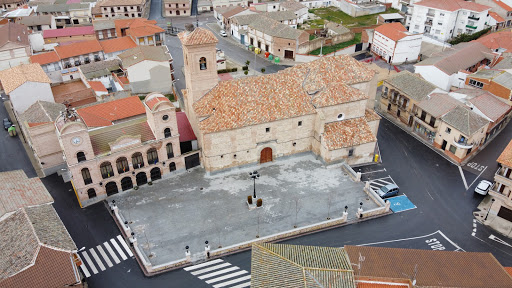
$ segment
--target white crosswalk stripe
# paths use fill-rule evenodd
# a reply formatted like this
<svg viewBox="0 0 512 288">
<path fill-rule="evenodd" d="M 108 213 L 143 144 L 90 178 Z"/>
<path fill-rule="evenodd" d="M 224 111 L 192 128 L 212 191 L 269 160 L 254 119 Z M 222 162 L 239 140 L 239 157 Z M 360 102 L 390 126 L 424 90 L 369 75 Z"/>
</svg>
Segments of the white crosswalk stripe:
<svg viewBox="0 0 512 288">
<path fill-rule="evenodd" d="M 242 270 L 237 272 L 229 274 L 216 278 L 206 281 L 204 281 L 208 284 L 209 284 L 225 280 L 226 279 L 232 278 L 240 275 L 245 274 L 248 272 L 244 270 Z"/>
<path fill-rule="evenodd" d="M 134 256 L 133 255 L 133 254 L 123 238 L 122 237 L 121 235 L 118 235 L 117 238 L 130 257 Z"/>
<path fill-rule="evenodd" d="M 123 252 L 120 247 L 115 240 L 116 239 L 110 239 L 110 240 L 112 244 L 123 260 L 126 260 L 127 258 L 127 257 Z"/>
<path fill-rule="evenodd" d="M 183 269 L 186 271 L 194 270 L 200 268 L 204 267 L 218 263 L 222 262 L 224 261 L 220 259 L 216 259 L 214 260 L 200 264 L 192 266 L 186 267 Z"/>
<path fill-rule="evenodd" d="M 97 245 L 96 248 L 102 256 L 105 261 L 109 267 L 112 267 L 113 265 L 112 263 L 106 254 L 101 245 Z"/>
<path fill-rule="evenodd" d="M 212 286 L 215 288 L 219 288 L 223 287 L 240 282 L 247 280 L 249 280 L 251 277 L 251 275 L 248 275 L 243 277 L 234 279 L 229 281 L 214 285 Z"/>
<path fill-rule="evenodd" d="M 215 266 L 192 272 L 191 273 L 192 275 L 196 275 L 204 273 L 228 266 L 232 265 L 229 263 L 221 263 L 223 264 L 215 265 Z"/>
<path fill-rule="evenodd" d="M 89 256 L 86 251 L 83 251 L 82 254 L 83 257 L 85 258 L 86 262 L 91 269 L 94 274 L 97 274 L 98 272 L 98 271 L 94 264 Z"/>
<path fill-rule="evenodd" d="M 96 261 L 96 262 L 101 270 L 104 271 L 107 269 L 105 267 L 93 248 L 92 248 L 90 249 L 89 250 L 89 251 L 93 257 Z"/>
<path fill-rule="evenodd" d="M 114 238 L 112 238 L 108 241 L 89 249 L 88 253 L 85 251 L 81 252 L 81 256 L 83 264 L 80 266 L 84 275 L 86 278 L 91 277 L 90 269 L 93 275 L 112 267 L 116 264 L 119 264 L 121 261 L 118 256 L 118 255 L 124 260 L 128 259 L 125 252 L 132 258 L 133 254 L 122 236 L 119 235 Z M 114 248 L 117 252 L 117 255 L 114 251 Z M 119 246 L 123 246 L 124 250 Z M 90 254 L 94 260 L 91 259 Z M 106 263 L 107 267 L 103 264 Z M 96 268 L 99 267 L 100 271 Z M 113 261 L 112 263 L 111 258 Z"/>
<path fill-rule="evenodd" d="M 239 288 L 250 287 L 251 283 L 250 281 L 251 275 L 247 275 L 248 271 L 240 269 L 238 266 L 232 266 L 231 264 L 220 259 L 216 259 L 211 261 L 184 268 L 184 270 L 189 272 L 200 280 L 204 280 L 206 284 L 213 285 L 214 288 L 228 287 L 235 287 Z"/>
<path fill-rule="evenodd" d="M 116 264 L 119 264 L 120 262 L 119 258 L 117 256 L 112 249 L 108 242 L 104 242 L 103 244 Z"/>
</svg>

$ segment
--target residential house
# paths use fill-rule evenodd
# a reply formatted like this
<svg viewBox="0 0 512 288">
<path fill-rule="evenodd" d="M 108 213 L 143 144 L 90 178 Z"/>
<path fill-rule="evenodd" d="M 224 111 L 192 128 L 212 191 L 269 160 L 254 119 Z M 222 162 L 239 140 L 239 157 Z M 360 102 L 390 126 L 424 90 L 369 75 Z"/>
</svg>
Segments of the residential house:
<svg viewBox="0 0 512 288">
<path fill-rule="evenodd" d="M 65 105 L 58 103 L 38 100 L 28 108 L 25 112 L 21 113 L 19 120 L 20 128 L 28 144 L 31 149 L 35 159 L 35 163 L 39 166 L 44 176 L 47 176 L 60 171 L 60 169 L 66 168 L 65 162 L 63 156 L 62 150 L 58 141 L 54 123 L 60 113 L 66 109 Z"/>
<path fill-rule="evenodd" d="M 87 81 L 83 81 L 81 78 L 77 77 L 77 78 L 61 83 L 51 86 L 54 102 L 64 104 L 68 108 L 74 108 L 89 104 L 96 102 L 96 97 L 93 89 L 87 86 Z"/>
<path fill-rule="evenodd" d="M 408 71 L 404 70 L 384 80 L 382 88 L 382 92 L 380 100 L 380 111 L 387 114 L 410 127 L 412 127 L 414 121 L 416 106 L 423 100 L 427 99 L 428 95 L 434 91 L 437 87 L 419 76 Z"/>
<path fill-rule="evenodd" d="M 94 30 L 92 26 L 83 26 L 81 27 L 73 27 L 57 29 L 49 29 L 43 31 L 43 37 L 45 44 L 55 43 L 59 43 L 76 42 L 96 39 Z"/>
<path fill-rule="evenodd" d="M 99 19 L 94 19 L 93 24 L 94 30 L 96 34 L 96 38 L 99 40 L 105 40 L 110 39 L 117 38 L 117 32 L 116 34 L 115 24 L 113 19 L 107 19 L 103 20 Z"/>
<path fill-rule="evenodd" d="M 399 22 L 389 23 L 383 24 L 375 28 L 372 42 L 371 51 L 375 54 L 382 57 L 387 62 L 391 64 L 398 64 L 408 62 L 416 62 L 420 54 L 422 39 L 422 34 L 417 33 L 415 34 L 408 32 L 406 28 Z"/>
<path fill-rule="evenodd" d="M 86 41 L 65 45 L 59 45 L 54 48 L 59 58 L 61 63 L 61 67 L 65 68 L 69 68 L 75 66 L 79 66 L 83 64 L 87 64 L 94 61 L 101 61 L 105 59 L 103 48 L 100 44 L 98 40 L 93 40 Z"/>
<path fill-rule="evenodd" d="M 82 264 L 78 255 L 76 246 L 54 208 L 52 207 L 53 199 L 39 178 L 28 178 L 22 170 L 16 170 L 0 173 L 0 180 L 2 184 L 0 191 L 0 199 L 2 208 L 0 218 L 0 228 L 2 232 L 0 236 L 0 248 L 2 252 L 0 256 L 0 286 L 5 288 L 24 287 L 83 287 L 78 266 Z"/>
<path fill-rule="evenodd" d="M 3 11 L 11 11 L 16 9 L 19 7 L 20 7 L 29 2 L 28 0 L 1 0 L 0 3 L 0 9 Z"/>
<path fill-rule="evenodd" d="M 299 22 L 299 19 L 295 12 L 291 11 L 278 11 L 274 12 L 270 12 L 262 13 L 260 15 L 264 16 L 265 17 L 279 22 L 289 26 L 292 28 L 296 29 Z"/>
<path fill-rule="evenodd" d="M 216 8 L 225 7 L 240 6 L 249 7 L 249 1 L 247 0 L 212 0 L 212 5 L 215 11 Z"/>
<path fill-rule="evenodd" d="M 484 5 L 491 7 L 492 11 L 492 12 L 497 13 L 499 17 L 503 18 L 505 27 L 509 27 L 512 26 L 512 2 L 500 0 L 475 0 L 476 3 Z M 493 18 L 492 13 L 489 13 Z"/>
<path fill-rule="evenodd" d="M 96 3 L 96 8 L 99 9 L 99 15 L 93 15 L 97 18 L 101 17 L 106 19 L 127 17 L 130 18 L 142 17 L 146 17 L 149 12 L 148 1 L 146 0 L 101 0 Z"/>
<path fill-rule="evenodd" d="M 165 41 L 165 30 L 156 25 L 156 20 L 148 20 L 144 18 L 136 18 L 134 19 L 116 19 L 115 21 L 116 33 L 117 37 L 122 37 L 127 36 L 131 37 L 133 41 L 139 45 L 143 45 L 158 46 L 162 45 Z"/>
<path fill-rule="evenodd" d="M 45 73 L 49 73 L 62 70 L 63 67 L 61 65 L 60 59 L 58 55 L 55 51 L 51 51 L 51 52 L 42 53 L 30 56 L 30 63 L 36 63 L 40 65 Z"/>
<path fill-rule="evenodd" d="M 246 7 L 239 6 L 236 6 L 232 7 L 225 7 L 215 8 L 214 11 L 214 16 L 217 20 L 218 24 L 224 29 L 228 32 L 230 30 L 231 20 L 233 17 L 243 15 L 256 14 L 256 12 L 252 11 Z"/>
<path fill-rule="evenodd" d="M 260 14 L 250 14 L 248 15 L 234 16 L 231 20 L 230 31 L 229 33 L 235 38 L 239 40 L 241 44 L 245 44 L 250 42 L 249 41 L 248 39 L 246 42 L 247 36 L 248 25 L 253 22 L 262 17 L 261 16 Z"/>
<path fill-rule="evenodd" d="M 126 37 L 122 37 L 108 40 L 100 41 L 100 45 L 102 46 L 104 55 L 105 55 L 105 60 L 113 59 L 115 58 L 120 54 L 127 50 L 132 48 L 137 47 L 137 45 L 133 40 L 132 38 L 125 36 Z"/>
<path fill-rule="evenodd" d="M 24 25 L 34 32 L 39 32 L 45 30 L 52 29 L 56 29 L 56 23 L 55 19 L 53 15 L 30 15 L 32 16 L 27 16 L 18 21 L 17 23 Z"/>
<path fill-rule="evenodd" d="M 29 58 L 31 54 L 30 44 L 28 38 L 29 31 L 28 31 L 26 26 L 10 22 L 0 27 L 0 71 L 22 64 L 25 64 L 29 63 Z"/>
<path fill-rule="evenodd" d="M 133 93 L 148 93 L 155 91 L 164 94 L 168 94 L 173 92 L 172 86 L 174 81 L 172 61 L 172 57 L 166 46 L 139 46 L 128 50 L 118 55 L 118 58 L 121 60 L 123 69 L 129 81 Z"/>
<path fill-rule="evenodd" d="M 484 45 L 478 42 L 471 42 L 461 43 L 446 49 L 442 52 L 432 55 L 432 57 L 415 64 L 415 73 L 419 73 L 422 77 L 443 90 L 448 91 L 453 87 L 460 88 L 464 87 L 467 75 L 477 71 L 479 67 L 488 65 L 493 62 L 497 55 Z"/>
<path fill-rule="evenodd" d="M 508 30 L 509 31 L 502 31 L 497 32 L 493 33 L 490 33 L 479 38 L 473 41 L 481 43 L 493 51 L 499 53 L 512 53 L 512 31 Z"/>
<path fill-rule="evenodd" d="M 8 96 L 13 108 L 16 113 L 22 113 L 38 100 L 54 102 L 52 91 L 50 87 L 50 80 L 39 64 L 35 63 L 31 64 L 22 64 L 6 70 L 0 71 L 0 83 L 6 95 Z M 30 98 L 26 96 L 30 94 Z"/>
<path fill-rule="evenodd" d="M 87 83 L 89 87 L 94 90 L 95 94 L 99 99 L 103 99 L 103 97 L 109 94 L 108 90 L 107 89 L 101 81 L 91 81 L 87 82 Z"/>
<path fill-rule="evenodd" d="M 506 27 L 506 23 L 505 19 L 495 12 L 491 11 L 489 11 L 489 22 L 486 24 L 492 27 L 491 31 L 496 31 Z"/>
<path fill-rule="evenodd" d="M 164 0 L 164 4 L 165 14 L 166 17 L 179 16 L 190 16 L 191 14 L 191 1 L 189 0 Z"/>
<path fill-rule="evenodd" d="M 298 24 L 302 24 L 304 21 L 308 19 L 308 9 L 306 6 L 299 2 L 295 1 L 282 1 L 284 2 L 280 2 L 280 6 L 279 11 L 290 11 L 294 12 L 297 17 L 298 21 Z"/>
<path fill-rule="evenodd" d="M 113 92 L 123 90 L 121 86 L 116 84 L 113 80 L 113 74 L 118 74 L 123 72 L 121 65 L 121 60 L 114 58 L 116 59 L 104 60 L 106 61 L 93 62 L 89 64 L 82 65 L 79 67 L 80 75 L 84 82 L 88 82 L 90 83 L 94 81 L 100 82 L 106 87 L 108 91 Z"/>
<path fill-rule="evenodd" d="M 488 194 L 492 197 L 492 204 L 489 209 L 489 212 L 495 215 L 501 220 L 511 221 L 510 216 L 512 212 L 512 141 L 510 141 L 498 158 L 499 167 L 495 173 L 494 178 L 494 184 Z"/>
<path fill-rule="evenodd" d="M 505 100 L 512 106 L 512 74 L 506 71 L 491 69 L 482 69 L 472 74 L 468 75 L 465 83 L 466 85 L 487 91 Z"/>
<path fill-rule="evenodd" d="M 305 31 L 294 29 L 287 25 L 261 16 L 259 19 L 248 24 L 246 43 L 253 46 L 261 49 L 261 50 L 269 52 L 275 56 L 282 58 L 295 59 L 295 55 L 297 52 L 297 48 L 299 45 L 309 41 L 309 34 Z"/>
<path fill-rule="evenodd" d="M 156 181 L 169 174 L 174 174 L 178 171 L 191 168 L 200 163 L 188 159 L 199 159 L 198 150 L 185 154 L 180 151 L 180 132 L 174 105 L 163 95 L 156 93 L 150 93 L 142 102 L 137 96 L 127 97 L 78 109 L 74 112 L 70 111 L 58 118 L 55 123 L 60 144 L 63 150 L 68 168 L 72 176 L 72 182 L 79 202 L 82 207 L 101 201 L 113 194 L 131 189 L 135 186 L 145 185 L 149 181 Z"/>
<path fill-rule="evenodd" d="M 427 36 L 432 37 L 441 41 L 446 41 L 453 37 L 463 33 L 470 34 L 477 32 L 486 28 L 489 21 L 488 13 L 491 7 L 464 0 L 453 0 L 449 1 L 443 0 L 424 0 L 413 4 L 413 10 L 411 20 L 406 23 L 410 32 L 417 33 L 423 33 Z"/>
<path fill-rule="evenodd" d="M 302 1 L 298 1 L 307 7 L 310 8 L 319 8 L 333 6 L 335 2 L 336 1 L 326 0 L 306 0 Z"/>
<path fill-rule="evenodd" d="M 259 2 L 258 0 L 258 3 L 250 3 L 249 8 L 250 6 L 250 9 L 255 11 L 256 12 L 273 12 L 280 11 L 280 2 L 278 1 L 269 1 Z"/>
<path fill-rule="evenodd" d="M 198 0 L 198 4 L 197 5 L 198 9 L 198 13 L 208 12 L 213 11 L 213 7 L 212 0 Z"/>
<path fill-rule="evenodd" d="M 205 169 L 210 172 L 252 163 L 267 163 L 278 157 L 311 151 L 328 163 L 343 161 L 351 165 L 372 162 L 374 158 L 376 139 L 374 132 L 378 129 L 380 117 L 372 111 L 366 109 L 367 95 L 375 95 L 377 80 L 376 73 L 364 64 L 346 55 L 327 57 L 308 63 L 297 65 L 274 74 L 250 77 L 219 82 L 216 67 L 216 45 L 218 40 L 209 30 L 188 25 L 186 31 L 177 34 L 182 44 L 185 62 L 184 71 L 187 87 L 184 93 L 184 108 L 202 151 L 202 162 Z M 277 23 L 289 29 L 295 30 L 286 25 Z"/>
<path fill-rule="evenodd" d="M 55 19 L 57 29 L 66 27 L 77 26 L 90 25 L 92 18 L 90 10 L 90 5 L 87 3 L 73 3 L 69 4 L 48 4 L 38 5 L 36 11 L 36 15 L 53 15 Z"/>
</svg>

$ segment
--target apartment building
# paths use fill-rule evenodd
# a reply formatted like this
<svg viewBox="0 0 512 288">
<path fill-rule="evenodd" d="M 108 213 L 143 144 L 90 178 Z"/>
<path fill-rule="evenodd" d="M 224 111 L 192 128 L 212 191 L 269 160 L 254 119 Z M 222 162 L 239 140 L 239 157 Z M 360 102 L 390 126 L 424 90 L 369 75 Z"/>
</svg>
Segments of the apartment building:
<svg viewBox="0 0 512 288">
<path fill-rule="evenodd" d="M 105 0 L 99 1 L 96 5 L 96 9 L 95 18 L 116 18 L 127 17 L 129 18 L 142 17 L 146 16 L 147 12 L 150 12 L 145 10 L 149 9 L 147 0 Z"/>
<path fill-rule="evenodd" d="M 375 29 L 371 49 L 372 52 L 382 57 L 387 63 L 396 64 L 407 62 L 416 62 L 421 49 L 422 35 L 421 33 L 412 33 L 406 30 L 406 29 L 400 22 L 395 22 L 393 23 L 387 23 L 379 26 Z"/>
<path fill-rule="evenodd" d="M 36 11 L 36 15 L 53 15 L 55 19 L 57 29 L 66 27 L 86 25 L 90 25 L 92 18 L 91 9 L 88 3 L 84 4 L 80 3 L 73 3 L 69 4 L 48 4 L 38 5 Z"/>
<path fill-rule="evenodd" d="M 191 14 L 191 1 L 189 0 L 164 0 L 165 17 L 166 16 L 190 16 Z"/>
<path fill-rule="evenodd" d="M 510 221 L 510 217 L 507 217 L 507 215 L 512 215 L 512 140 L 503 151 L 498 158 L 497 161 L 500 167 L 498 169 L 495 173 L 494 178 L 494 184 L 492 188 L 489 193 L 493 198 L 494 202 L 490 210 L 495 213 L 496 213 L 499 218 L 500 216 Z"/>
<path fill-rule="evenodd" d="M 413 4 L 412 14 L 411 18 L 407 18 L 406 26 L 408 26 L 410 32 L 417 33 L 423 33 L 427 36 L 437 39 L 441 41 L 446 41 L 463 33 L 467 34 L 471 34 L 487 28 L 487 24 L 489 20 L 488 14 L 491 7 L 467 1 L 461 0 L 446 1 L 444 0 L 425 0 Z"/>
<path fill-rule="evenodd" d="M 30 1 L 26 0 L 0 0 L 0 9 L 2 10 L 9 11 L 14 10 L 21 6 L 22 6 Z"/>
</svg>

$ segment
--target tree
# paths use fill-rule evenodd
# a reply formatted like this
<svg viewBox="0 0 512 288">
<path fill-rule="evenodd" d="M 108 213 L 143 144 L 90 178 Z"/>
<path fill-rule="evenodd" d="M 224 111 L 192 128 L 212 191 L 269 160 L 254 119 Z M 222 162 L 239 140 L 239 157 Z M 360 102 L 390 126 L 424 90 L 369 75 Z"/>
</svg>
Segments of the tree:
<svg viewBox="0 0 512 288">
<path fill-rule="evenodd" d="M 250 65 L 250 61 L 248 60 L 245 62 L 246 66 L 249 66 Z"/>
<path fill-rule="evenodd" d="M 246 75 L 248 75 L 248 70 L 245 70 L 244 73 Z"/>
<path fill-rule="evenodd" d="M 266 69 L 265 68 L 261 68 L 261 72 L 264 73 L 265 73 Z"/>
</svg>

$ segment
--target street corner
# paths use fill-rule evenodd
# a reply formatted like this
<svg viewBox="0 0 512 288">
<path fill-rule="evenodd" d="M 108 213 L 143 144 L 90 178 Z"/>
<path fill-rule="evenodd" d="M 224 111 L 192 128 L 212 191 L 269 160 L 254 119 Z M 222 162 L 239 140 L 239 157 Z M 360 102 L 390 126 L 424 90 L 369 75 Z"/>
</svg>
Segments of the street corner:
<svg viewBox="0 0 512 288">
<path fill-rule="evenodd" d="M 359 246 L 372 246 L 392 248 L 420 249 L 425 250 L 450 251 L 465 251 L 442 232 L 439 230 L 435 232 L 425 235 L 407 238 L 377 242 L 370 243 L 358 245 Z"/>
</svg>

